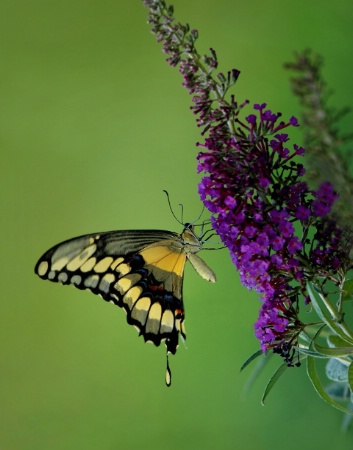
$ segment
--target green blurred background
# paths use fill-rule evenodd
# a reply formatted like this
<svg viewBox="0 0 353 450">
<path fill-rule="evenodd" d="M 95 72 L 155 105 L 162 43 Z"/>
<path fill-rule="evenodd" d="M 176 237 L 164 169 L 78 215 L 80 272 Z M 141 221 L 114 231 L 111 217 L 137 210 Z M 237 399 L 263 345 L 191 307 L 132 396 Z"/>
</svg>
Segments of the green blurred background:
<svg viewBox="0 0 353 450">
<path fill-rule="evenodd" d="M 169 191 L 173 205 L 184 204 L 185 220 L 194 220 L 202 209 L 197 195 L 196 150 L 194 143 L 200 139 L 179 74 L 164 62 L 165 58 L 146 24 L 147 12 L 138 0 L 2 0 L 0 4 L 1 104 L 1 266 L 2 278 L 1 313 L 1 385 L 0 450 L 9 450 L 218 449 L 266 450 L 273 449 L 352 449 L 353 435 L 340 433 L 341 415 L 318 399 L 305 374 L 305 369 L 288 371 L 269 398 L 266 407 L 260 406 L 260 396 L 268 377 L 277 365 L 268 368 L 248 396 L 243 391 L 250 372 L 238 373 L 242 362 L 259 346 L 252 332 L 259 304 L 256 295 L 243 288 L 225 250 L 201 255 L 217 273 L 218 282 L 210 286 L 187 266 L 184 288 L 188 341 L 171 360 L 174 381 L 170 390 L 164 386 L 165 349 L 144 344 L 133 328 L 126 325 L 125 313 L 91 294 L 40 280 L 32 271 L 36 261 L 46 249 L 63 240 L 89 232 L 131 228 L 180 229 L 169 210 L 162 188 Z M 331 104 L 352 103 L 352 1 L 280 1 L 174 0 L 176 17 L 200 31 L 199 49 L 206 51 L 210 46 L 218 51 L 221 71 L 236 67 L 243 72 L 233 92 L 240 101 L 267 102 L 273 111 L 282 111 L 285 117 L 299 114 L 298 104 L 289 91 L 288 74 L 281 65 L 292 58 L 292 52 L 309 46 L 326 57 L 325 77 L 336 92 Z M 342 122 L 348 132 L 352 116 Z"/>
</svg>

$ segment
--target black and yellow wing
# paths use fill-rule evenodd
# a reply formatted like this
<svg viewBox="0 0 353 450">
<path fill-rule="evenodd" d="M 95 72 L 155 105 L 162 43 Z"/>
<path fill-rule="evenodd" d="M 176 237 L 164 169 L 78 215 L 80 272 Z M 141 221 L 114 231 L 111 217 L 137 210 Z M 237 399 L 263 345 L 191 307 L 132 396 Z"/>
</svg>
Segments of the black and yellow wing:
<svg viewBox="0 0 353 450">
<path fill-rule="evenodd" d="M 87 289 L 118 306 L 124 308 L 127 314 L 127 322 L 137 327 L 144 340 L 152 342 L 157 346 L 164 340 L 169 353 L 175 354 L 178 346 L 179 334 L 185 340 L 184 310 L 182 294 L 184 266 L 188 258 L 199 274 L 210 281 L 215 281 L 215 275 L 196 254 L 202 247 L 202 242 L 195 236 L 192 226 L 186 225 L 182 234 L 160 230 L 132 230 L 98 233 L 81 236 L 56 245 L 45 253 L 36 264 L 35 271 L 41 278 L 74 286 L 80 289 Z M 167 385 L 170 385 L 170 371 L 167 365 Z"/>
</svg>

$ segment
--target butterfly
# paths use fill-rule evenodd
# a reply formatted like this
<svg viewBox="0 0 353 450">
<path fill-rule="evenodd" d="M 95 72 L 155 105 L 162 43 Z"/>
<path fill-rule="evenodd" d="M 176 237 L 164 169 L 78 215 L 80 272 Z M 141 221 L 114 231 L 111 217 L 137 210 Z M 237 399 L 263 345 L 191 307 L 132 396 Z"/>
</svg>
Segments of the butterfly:
<svg viewBox="0 0 353 450">
<path fill-rule="evenodd" d="M 202 248 L 207 231 L 199 237 L 195 234 L 195 227 L 187 222 L 181 234 L 162 230 L 127 230 L 88 234 L 65 241 L 52 247 L 40 258 L 35 267 L 35 272 L 40 278 L 73 286 L 79 289 L 87 289 L 125 310 L 128 323 L 135 326 L 146 342 L 151 342 L 157 346 L 163 341 L 165 341 L 167 358 L 166 385 L 171 386 L 171 373 L 168 360 L 168 353 L 176 354 L 179 338 L 186 339 L 184 320 L 185 316 L 183 301 L 183 279 L 185 263 L 188 260 L 200 276 L 210 282 L 216 282 L 215 274 L 197 254 Z"/>
</svg>

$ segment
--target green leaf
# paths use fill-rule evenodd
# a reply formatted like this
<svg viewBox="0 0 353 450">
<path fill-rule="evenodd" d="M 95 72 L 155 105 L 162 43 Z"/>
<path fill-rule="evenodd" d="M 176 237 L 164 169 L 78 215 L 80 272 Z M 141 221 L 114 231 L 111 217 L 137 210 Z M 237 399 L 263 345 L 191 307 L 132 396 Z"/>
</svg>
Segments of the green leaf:
<svg viewBox="0 0 353 450">
<path fill-rule="evenodd" d="M 240 371 L 242 371 L 254 360 L 265 353 L 262 352 L 262 350 L 257 350 L 259 351 L 254 352 L 243 364 L 240 369 Z"/>
<path fill-rule="evenodd" d="M 310 356 L 319 357 L 331 357 L 335 358 L 340 357 L 348 357 L 353 354 L 353 346 L 347 347 L 347 342 L 342 339 L 336 335 L 328 335 L 327 339 L 329 346 L 327 347 L 321 345 L 317 342 L 320 335 L 325 330 L 325 326 L 322 326 L 319 331 L 317 331 L 314 337 L 311 342 L 309 347 L 315 349 L 312 353 L 309 349 Z"/>
<path fill-rule="evenodd" d="M 353 414 L 353 411 L 348 410 L 332 399 L 330 395 L 326 391 L 322 384 L 317 372 L 315 358 L 311 356 L 307 356 L 307 373 L 309 378 L 312 383 L 314 388 L 320 397 L 329 404 L 339 410 L 345 413 L 349 414 Z M 314 337 L 313 342 L 318 336 L 322 328 L 320 328 Z M 313 343 L 312 344 L 310 347 L 312 347 Z"/>
<path fill-rule="evenodd" d="M 343 383 L 347 383 L 348 381 L 348 366 L 344 364 L 338 360 L 334 358 L 331 358 L 326 365 L 325 371 L 327 376 L 330 380 L 339 382 Z"/>
<path fill-rule="evenodd" d="M 261 350 L 259 350 L 249 357 L 247 361 L 245 362 L 241 368 L 242 371 L 249 363 L 255 359 L 260 356 L 262 356 L 263 357 L 259 358 L 254 370 L 251 373 L 246 383 L 244 390 L 246 393 L 250 391 L 255 382 L 259 375 L 262 371 L 267 363 L 273 355 L 273 353 L 268 353 L 264 354 Z"/>
<path fill-rule="evenodd" d="M 328 312 L 327 309 L 322 308 L 320 304 L 317 300 L 316 296 L 311 288 L 310 283 L 307 283 L 307 290 L 311 300 L 311 302 L 316 312 L 321 320 L 337 335 L 342 339 L 352 345 L 353 345 L 353 338 L 346 333 L 342 330 L 342 326 L 335 320 L 331 317 L 331 313 Z"/>
<path fill-rule="evenodd" d="M 329 404 L 339 410 L 345 413 L 349 414 L 353 414 L 353 411 L 350 411 L 342 406 L 331 398 L 327 393 L 323 385 L 322 384 L 317 372 L 315 362 L 315 358 L 309 356 L 307 359 L 307 372 L 310 379 L 315 389 L 321 398 Z"/>
<path fill-rule="evenodd" d="M 348 356 L 353 354 L 353 347 L 340 347 L 336 348 L 326 347 L 320 345 L 315 342 L 313 344 L 314 349 L 318 352 L 328 357 L 339 357 Z"/>
<path fill-rule="evenodd" d="M 338 382 L 334 382 L 325 387 L 325 389 L 328 394 L 328 395 L 335 400 L 341 401 L 345 401 L 349 400 L 350 394 L 350 390 L 347 383 Z"/>
<path fill-rule="evenodd" d="M 305 356 L 309 355 L 317 358 L 321 358 L 326 359 L 328 356 L 322 354 L 318 352 L 313 350 L 309 350 L 309 349 L 305 347 L 300 347 L 296 346 L 292 348 L 295 348 L 301 355 L 305 355 Z"/>
<path fill-rule="evenodd" d="M 353 393 L 353 363 L 351 363 L 348 368 L 348 382 L 351 392 L 352 395 Z"/>
<path fill-rule="evenodd" d="M 353 280 L 346 280 L 343 286 L 342 300 L 345 301 L 352 301 L 353 299 Z"/>
<path fill-rule="evenodd" d="M 327 336 L 327 340 L 329 347 L 333 348 L 342 347 L 346 347 L 347 343 L 346 341 L 342 340 L 339 336 L 330 334 L 331 335 Z"/>
<path fill-rule="evenodd" d="M 267 384 L 263 395 L 261 401 L 262 405 L 266 404 L 265 403 L 265 400 L 274 386 L 275 384 L 278 380 L 288 368 L 288 364 L 284 363 L 280 366 L 279 366 L 272 376 Z"/>
</svg>

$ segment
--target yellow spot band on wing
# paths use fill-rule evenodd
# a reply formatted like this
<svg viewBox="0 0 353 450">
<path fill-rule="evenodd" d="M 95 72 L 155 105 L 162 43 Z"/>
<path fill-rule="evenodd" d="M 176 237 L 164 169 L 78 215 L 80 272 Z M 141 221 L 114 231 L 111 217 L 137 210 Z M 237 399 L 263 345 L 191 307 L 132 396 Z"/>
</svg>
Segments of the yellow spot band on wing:
<svg viewBox="0 0 353 450">
<path fill-rule="evenodd" d="M 115 277 L 114 274 L 110 273 L 108 273 L 104 275 L 99 284 L 99 289 L 104 292 L 107 293 L 109 292 L 110 284 L 114 282 L 115 281 Z"/>
<path fill-rule="evenodd" d="M 136 273 L 132 273 L 132 274 L 126 276 L 118 280 L 114 287 L 120 294 L 124 294 L 126 292 L 141 279 L 141 275 Z"/>
<path fill-rule="evenodd" d="M 146 325 L 146 333 L 152 333 L 157 335 L 159 331 L 162 309 L 161 305 L 158 303 L 154 303 L 151 307 L 149 313 Z"/>
<path fill-rule="evenodd" d="M 96 263 L 96 258 L 94 257 L 92 257 L 86 261 L 81 267 L 80 270 L 83 272 L 88 272 L 92 270 Z"/>
<path fill-rule="evenodd" d="M 128 264 L 124 263 L 120 263 L 116 268 L 116 272 L 120 273 L 123 276 L 127 274 L 131 271 L 131 267 Z"/>
<path fill-rule="evenodd" d="M 51 270 L 55 272 L 56 271 L 60 271 L 67 265 L 69 261 L 69 257 L 68 256 L 64 256 L 52 263 Z"/>
<path fill-rule="evenodd" d="M 173 330 L 174 324 L 174 315 L 170 309 L 164 311 L 161 321 L 160 333 L 169 333 Z"/>
<path fill-rule="evenodd" d="M 127 292 L 126 293 L 123 298 L 123 303 L 125 303 L 129 308 L 131 310 L 133 306 L 136 301 L 140 296 L 142 292 L 142 287 L 140 286 L 134 286 Z"/>
<path fill-rule="evenodd" d="M 151 303 L 151 299 L 147 297 L 141 297 L 135 304 L 131 314 L 131 317 L 135 319 L 141 323 L 141 326 L 145 324 L 149 308 L 150 308 Z"/>
<path fill-rule="evenodd" d="M 118 257 L 111 265 L 111 269 L 114 270 L 115 270 L 117 266 L 123 262 L 125 260 L 121 257 Z"/>
<path fill-rule="evenodd" d="M 109 256 L 107 256 L 101 260 L 95 265 L 94 270 L 97 273 L 101 273 L 106 272 L 113 261 L 113 258 Z"/>
<path fill-rule="evenodd" d="M 49 266 L 48 262 L 46 261 L 42 261 L 39 265 L 37 270 L 39 275 L 39 276 L 43 276 L 47 273 Z"/>
<path fill-rule="evenodd" d="M 76 256 L 70 261 L 68 262 L 67 266 L 67 270 L 74 272 L 78 270 L 95 252 L 96 250 L 96 245 L 94 244 L 86 248 Z"/>
</svg>

